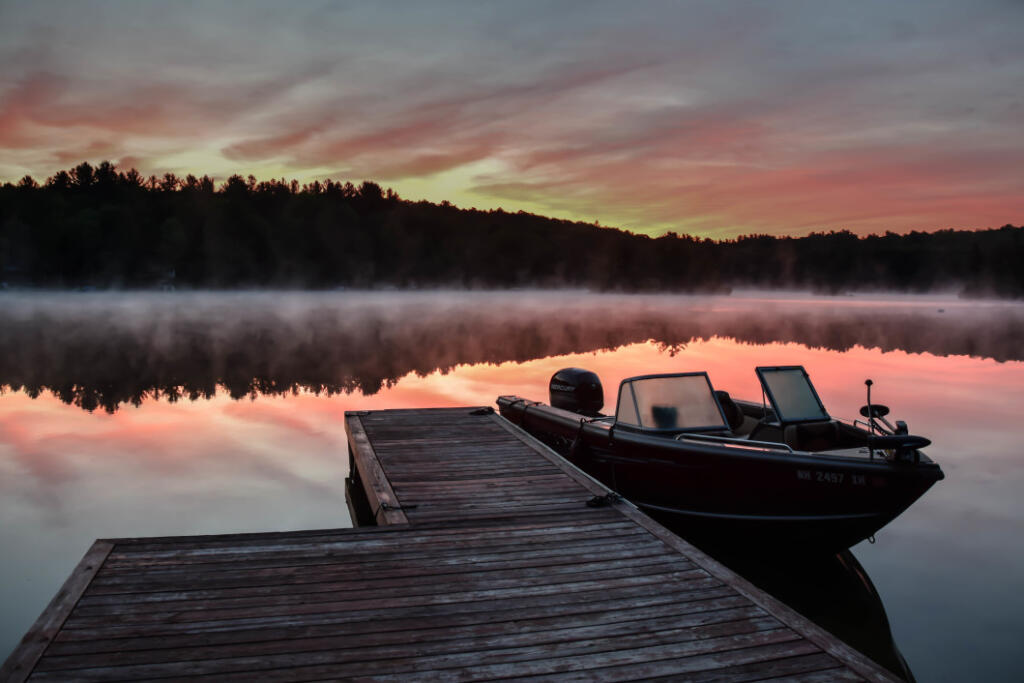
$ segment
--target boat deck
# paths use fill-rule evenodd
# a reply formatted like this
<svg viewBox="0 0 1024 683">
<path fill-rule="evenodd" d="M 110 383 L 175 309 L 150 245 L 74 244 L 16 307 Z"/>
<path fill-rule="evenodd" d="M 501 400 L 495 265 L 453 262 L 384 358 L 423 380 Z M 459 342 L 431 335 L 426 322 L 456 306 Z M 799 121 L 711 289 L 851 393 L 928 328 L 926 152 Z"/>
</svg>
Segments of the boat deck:
<svg viewBox="0 0 1024 683">
<path fill-rule="evenodd" d="M 192 537 L 98 540 L 0 671 L 0 680 L 216 679 L 220 680 L 421 679 L 463 681 L 531 677 L 565 680 L 631 680 L 656 677 L 677 680 L 897 680 L 885 670 L 663 528 L 623 500 L 592 508 L 587 502 L 609 492 L 503 418 L 471 408 L 348 413 L 350 456 L 379 526 L 348 529 Z"/>
</svg>

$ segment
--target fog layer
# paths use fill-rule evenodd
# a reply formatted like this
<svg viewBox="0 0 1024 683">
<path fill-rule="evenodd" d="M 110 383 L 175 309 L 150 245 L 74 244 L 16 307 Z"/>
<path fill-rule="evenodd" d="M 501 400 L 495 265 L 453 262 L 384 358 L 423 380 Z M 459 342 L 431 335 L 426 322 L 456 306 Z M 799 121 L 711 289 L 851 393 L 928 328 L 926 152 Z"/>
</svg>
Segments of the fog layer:
<svg viewBox="0 0 1024 683">
<path fill-rule="evenodd" d="M 49 390 L 69 404 L 112 412 L 124 403 L 138 404 L 148 397 L 191 398 L 211 397 L 221 387 L 234 398 L 305 390 L 317 393 L 360 392 L 369 396 L 410 373 L 444 372 L 460 364 L 496 363 L 610 349 L 651 340 L 670 348 L 717 336 L 751 343 L 790 342 L 842 351 L 857 346 L 940 355 L 965 355 L 999 360 L 1024 360 L 1024 305 L 1002 302 L 966 302 L 926 297 L 829 298 L 753 294 L 745 296 L 635 296 L 535 291 L 488 293 L 423 292 L 419 293 L 342 292 L 328 293 L 59 294 L 11 293 L 0 295 L 0 388 L 36 394 Z"/>
</svg>

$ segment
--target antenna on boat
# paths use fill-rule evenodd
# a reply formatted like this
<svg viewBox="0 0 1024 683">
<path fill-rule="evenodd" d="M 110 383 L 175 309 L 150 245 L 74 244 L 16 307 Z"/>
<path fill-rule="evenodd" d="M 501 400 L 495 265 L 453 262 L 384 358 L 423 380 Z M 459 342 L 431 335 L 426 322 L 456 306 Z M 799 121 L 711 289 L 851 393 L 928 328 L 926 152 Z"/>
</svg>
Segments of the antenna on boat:
<svg viewBox="0 0 1024 683">
<path fill-rule="evenodd" d="M 871 435 L 874 435 L 875 431 L 875 426 L 871 404 L 871 386 L 873 385 L 873 381 L 869 378 L 864 381 L 867 388 L 867 409 L 869 430 Z M 870 436 L 868 440 L 869 454 L 869 459 L 873 460 L 874 456 L 874 449 Z"/>
<path fill-rule="evenodd" d="M 871 405 L 871 387 L 874 382 L 870 379 L 866 379 L 865 384 L 867 388 L 867 408 L 869 428 L 871 433 L 874 434 L 875 432 L 874 414 Z"/>
</svg>

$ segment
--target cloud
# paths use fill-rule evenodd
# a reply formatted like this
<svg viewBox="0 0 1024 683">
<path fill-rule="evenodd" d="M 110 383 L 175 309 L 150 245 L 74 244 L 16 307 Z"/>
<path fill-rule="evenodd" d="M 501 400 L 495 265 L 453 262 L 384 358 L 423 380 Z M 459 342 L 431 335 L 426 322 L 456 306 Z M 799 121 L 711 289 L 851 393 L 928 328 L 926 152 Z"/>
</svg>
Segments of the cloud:
<svg viewBox="0 0 1024 683">
<path fill-rule="evenodd" d="M 616 3 L 529 3 L 511 7 L 454 3 L 387 5 L 329 4 L 283 9 L 270 3 L 210 6 L 200 15 L 177 6 L 126 3 L 56 9 L 44 2 L 3 7 L 0 54 L 8 68 L 0 78 L 0 175 L 14 180 L 28 171 L 41 177 L 82 158 L 132 158 L 147 172 L 237 173 L 312 179 L 334 169 L 350 180 L 387 180 L 404 196 L 539 211 L 655 233 L 671 229 L 726 236 L 744 232 L 797 233 L 848 226 L 860 232 L 996 225 L 1024 220 L 1024 184 L 1007 170 L 1024 165 L 1024 59 L 1015 28 L 1023 14 L 1020 3 L 921 1 L 896 4 L 882 2 L 809 6 L 784 3 L 742 8 L 703 2 L 652 2 L 640 13 Z"/>
<path fill-rule="evenodd" d="M 34 113 L 43 109 L 54 100 L 62 85 L 62 79 L 51 74 L 43 73 L 35 73 L 17 82 L 0 97 L 0 148 L 16 149 L 34 146 L 42 142 L 42 131 L 35 128 L 34 121 Z"/>
<path fill-rule="evenodd" d="M 252 162 L 281 158 L 294 168 L 345 164 L 352 173 L 381 180 L 433 174 L 490 157 L 500 157 L 511 143 L 517 120 L 527 125 L 537 101 L 565 96 L 575 89 L 598 86 L 650 66 L 651 62 L 619 64 L 613 67 L 584 64 L 562 64 L 537 80 L 465 84 L 453 83 L 443 76 L 427 73 L 406 80 L 411 105 L 390 111 L 386 98 L 356 102 L 341 100 L 336 107 L 322 107 L 319 118 L 312 118 L 308 112 L 283 115 L 273 122 L 283 133 L 242 141 L 225 147 L 223 153 L 229 158 Z"/>
</svg>

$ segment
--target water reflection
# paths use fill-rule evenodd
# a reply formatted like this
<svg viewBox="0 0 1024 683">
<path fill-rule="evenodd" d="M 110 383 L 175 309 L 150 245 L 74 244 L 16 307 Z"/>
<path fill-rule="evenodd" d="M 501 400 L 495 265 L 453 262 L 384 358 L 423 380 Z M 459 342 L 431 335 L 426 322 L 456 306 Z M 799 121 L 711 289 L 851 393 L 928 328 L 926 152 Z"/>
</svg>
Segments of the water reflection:
<svg viewBox="0 0 1024 683">
<path fill-rule="evenodd" d="M 1024 671 L 1018 652 L 1024 633 L 1024 504 L 1019 412 L 1024 400 L 1024 350 L 1019 342 L 1024 314 L 1020 304 L 945 301 L 938 299 L 815 299 L 495 294 L 406 294 L 29 295 L 4 293 L 0 300 L 0 439 L 0 605 L 0 658 L 5 656 L 43 608 L 94 538 L 346 526 L 344 410 L 492 404 L 499 393 L 546 399 L 549 376 L 563 366 L 589 367 L 601 376 L 609 405 L 621 378 L 645 373 L 707 370 L 715 385 L 740 398 L 760 398 L 754 365 L 804 364 L 831 415 L 853 417 L 864 402 L 863 378 L 875 379 L 874 397 L 936 444 L 927 453 L 940 462 L 948 477 L 878 535 L 878 543 L 853 549 L 879 591 L 900 648 L 920 680 L 1020 680 Z M 790 569 L 798 585 L 819 582 L 832 569 Z M 855 608 L 837 621 L 856 622 Z M 166 400 L 195 394 L 204 401 Z"/>
<path fill-rule="evenodd" d="M 147 398 L 211 398 L 221 386 L 233 398 L 309 391 L 316 394 L 359 393 L 371 396 L 409 373 L 424 375 L 461 364 L 497 363 L 611 349 L 651 340 L 673 353 L 694 341 L 722 337 L 753 344 L 788 342 L 842 352 L 857 347 L 1010 360 L 1024 359 L 1024 307 L 1016 304 L 948 301 L 939 299 L 885 297 L 873 299 L 644 296 L 618 296 L 553 293 L 431 293 L 413 294 L 371 293 L 273 294 L 4 294 L 0 299 L 0 386 L 23 391 L 34 397 L 48 390 L 68 404 L 113 412 L 122 404 L 138 405 Z"/>
<path fill-rule="evenodd" d="M 736 553 L 735 547 L 704 545 L 705 550 L 755 584 L 905 680 L 914 681 L 914 676 L 892 635 L 884 604 L 866 571 L 849 550 L 831 556 L 801 557 L 798 561 L 782 556 L 769 559 Z"/>
</svg>

